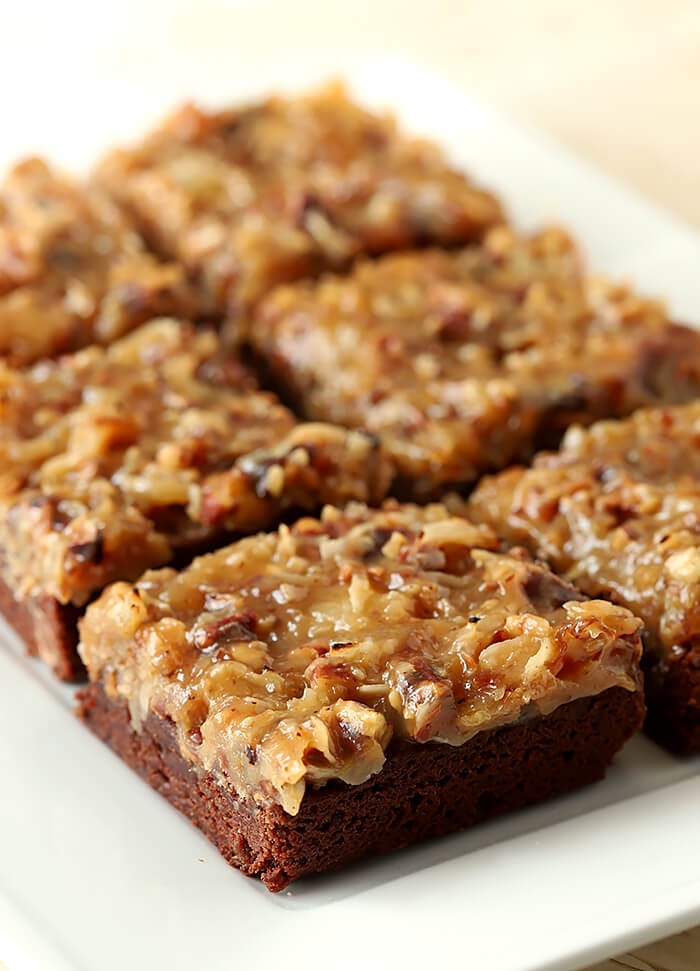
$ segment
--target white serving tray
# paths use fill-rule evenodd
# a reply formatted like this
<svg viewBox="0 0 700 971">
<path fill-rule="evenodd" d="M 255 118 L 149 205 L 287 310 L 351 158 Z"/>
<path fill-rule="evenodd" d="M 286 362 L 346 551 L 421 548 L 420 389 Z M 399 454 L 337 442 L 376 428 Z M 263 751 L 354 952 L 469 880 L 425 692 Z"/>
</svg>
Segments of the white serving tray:
<svg viewBox="0 0 700 971">
<path fill-rule="evenodd" d="M 240 969 L 411 971 L 453 965 L 486 971 L 565 971 L 700 921 L 700 760 L 677 761 L 641 737 L 629 744 L 603 784 L 461 834 L 327 877 L 307 881 L 276 897 L 229 868 L 198 832 L 71 718 L 72 692 L 52 681 L 39 664 L 24 659 L 16 637 L 3 628 L 0 634 L 8 649 L 0 651 L 0 958 L 14 971 L 205 971 Z M 363 101 L 394 108 L 414 130 L 439 138 L 458 161 L 504 196 L 517 223 L 526 229 L 546 220 L 562 220 L 582 241 L 596 270 L 633 277 L 645 291 L 665 294 L 675 314 L 700 322 L 700 235 L 546 139 L 469 98 L 439 78 L 394 59 L 345 65 L 342 71 Z M 223 102 L 274 86 L 298 89 L 320 75 L 313 65 L 268 64 L 252 84 L 218 62 L 193 79 L 172 61 L 135 84 L 113 66 L 88 78 L 77 69 L 56 81 L 71 98 L 80 89 L 85 97 L 74 110 L 23 110 L 10 101 L 12 139 L 5 125 L 0 157 L 2 163 L 31 148 L 49 151 L 63 161 L 83 166 L 108 141 L 140 127 L 185 94 Z M 88 128 L 79 124 L 87 105 L 94 108 Z"/>
</svg>

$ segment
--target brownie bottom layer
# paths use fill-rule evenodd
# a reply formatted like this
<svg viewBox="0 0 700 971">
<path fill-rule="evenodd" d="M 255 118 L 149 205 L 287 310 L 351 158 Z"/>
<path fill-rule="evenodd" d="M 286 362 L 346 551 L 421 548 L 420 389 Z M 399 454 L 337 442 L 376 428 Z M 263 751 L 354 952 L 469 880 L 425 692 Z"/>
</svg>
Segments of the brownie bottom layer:
<svg viewBox="0 0 700 971">
<path fill-rule="evenodd" d="M 676 754 L 689 755 L 700 753 L 700 648 L 694 648 L 687 651 L 656 675 L 652 668 L 646 680 L 648 707 L 648 714 L 645 725 L 645 732 L 655 741 Z"/>
<path fill-rule="evenodd" d="M 479 735 L 460 747 L 437 744 L 392 743 L 383 771 L 357 787 L 334 782 L 320 789 L 307 791 L 297 816 L 289 816 L 277 805 L 261 807 L 220 786 L 210 774 L 197 774 L 181 756 L 172 722 L 151 714 L 139 734 L 132 729 L 125 703 L 108 698 L 100 686 L 92 683 L 79 696 L 78 714 L 99 738 L 191 820 L 218 848 L 227 861 L 248 875 L 260 877 L 269 889 L 277 892 L 299 877 L 343 866 L 362 857 L 380 854 L 462 829 L 494 816 L 573 790 L 602 778 L 613 756 L 640 726 L 645 712 L 642 697 L 619 688 L 563 706 L 546 718 L 538 718 Z"/>
<path fill-rule="evenodd" d="M 70 604 L 64 605 L 50 597 L 30 598 L 18 601 L 7 584 L 0 577 L 0 612 L 24 641 L 30 656 L 37 656 L 50 666 L 59 679 L 69 681 L 85 680 L 85 669 L 77 652 L 78 634 L 78 620 L 82 613 L 81 609 Z"/>
</svg>

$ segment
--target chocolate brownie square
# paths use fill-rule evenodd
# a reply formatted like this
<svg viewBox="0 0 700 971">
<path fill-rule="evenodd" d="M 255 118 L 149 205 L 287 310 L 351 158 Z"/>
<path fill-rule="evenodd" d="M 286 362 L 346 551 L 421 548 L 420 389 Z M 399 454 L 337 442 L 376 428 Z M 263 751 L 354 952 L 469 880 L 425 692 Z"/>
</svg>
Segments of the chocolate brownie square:
<svg viewBox="0 0 700 971">
<path fill-rule="evenodd" d="M 590 278 L 583 272 L 576 247 L 564 232 L 552 228 L 523 239 L 504 226 L 490 231 L 482 244 L 453 252 L 433 250 L 391 255 L 358 263 L 349 274 L 279 288 L 261 302 L 249 327 L 249 339 L 262 367 L 302 415 L 367 430 L 381 437 L 399 473 L 392 490 L 402 498 L 436 498 L 449 486 L 469 486 L 485 471 L 500 469 L 558 441 L 571 422 L 589 423 L 598 418 L 623 415 L 644 404 L 687 401 L 700 393 L 700 335 L 669 320 L 660 304 L 637 296 L 624 286 Z"/>
<path fill-rule="evenodd" d="M 148 252 L 136 229 L 105 192 L 95 186 L 84 187 L 37 159 L 30 159 L 14 167 L 0 187 L 0 356 L 12 365 L 25 365 L 94 343 L 108 344 L 152 317 L 165 314 L 188 317 L 195 311 L 194 295 L 186 280 L 184 270 L 175 262 L 164 262 Z"/>
<path fill-rule="evenodd" d="M 571 428 L 557 453 L 538 455 L 531 469 L 514 468 L 483 482 L 472 496 L 471 509 L 510 541 L 523 544 L 589 596 L 603 597 L 629 608 L 644 621 L 646 689 L 649 712 L 646 726 L 650 735 L 677 753 L 700 752 L 700 402 L 683 406 L 641 410 L 627 420 L 601 422 L 588 429 Z"/>
<path fill-rule="evenodd" d="M 499 202 L 450 165 L 437 145 L 404 135 L 390 116 L 371 113 L 353 102 L 339 85 L 333 85 L 300 97 L 275 97 L 217 112 L 186 104 L 136 147 L 112 152 L 97 169 L 96 177 L 129 211 L 160 254 L 184 263 L 210 312 L 228 313 L 231 334 L 236 328 L 242 311 L 277 283 L 314 275 L 331 268 L 344 268 L 360 254 L 384 252 L 427 243 L 454 245 L 480 238 L 486 228 L 504 219 Z"/>
<path fill-rule="evenodd" d="M 45 658 L 61 678 L 79 674 L 74 615 L 109 581 L 135 578 L 147 567 L 164 564 L 215 544 L 232 533 L 247 533 L 274 524 L 293 510 L 315 510 L 327 501 L 342 503 L 350 499 L 381 500 L 389 480 L 388 466 L 374 438 L 321 424 L 301 423 L 269 393 L 257 391 L 249 371 L 222 349 L 218 335 L 168 318 L 149 323 L 106 348 L 92 346 L 55 362 L 45 361 L 23 371 L 0 365 L 0 576 L 8 615 L 28 641 L 31 649 Z"/>
<path fill-rule="evenodd" d="M 392 501 L 377 511 L 353 502 L 343 511 L 328 506 L 320 519 L 306 518 L 198 558 L 185 570 L 163 569 L 146 573 L 136 584 L 114 583 L 88 608 L 81 624 L 80 652 L 92 682 L 80 701 L 80 714 L 90 727 L 214 841 L 229 862 L 277 891 L 299 877 L 444 833 L 601 778 L 611 758 L 642 720 L 639 621 L 625 608 L 588 599 L 521 552 L 502 553 L 494 533 L 463 518 L 461 505 L 401 506 Z"/>
</svg>

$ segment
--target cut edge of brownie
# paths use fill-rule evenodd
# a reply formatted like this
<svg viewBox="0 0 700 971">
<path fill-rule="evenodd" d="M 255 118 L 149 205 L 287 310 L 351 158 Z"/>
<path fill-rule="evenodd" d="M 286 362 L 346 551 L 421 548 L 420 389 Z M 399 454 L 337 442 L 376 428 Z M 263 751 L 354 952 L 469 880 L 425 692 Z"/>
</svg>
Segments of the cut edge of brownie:
<svg viewBox="0 0 700 971">
<path fill-rule="evenodd" d="M 0 614 L 19 636 L 25 645 L 28 656 L 37 658 L 49 666 L 56 677 L 62 681 L 79 683 L 87 680 L 86 670 L 78 652 L 79 633 L 78 624 L 88 604 L 80 606 L 73 603 L 63 603 L 49 595 L 30 596 L 18 598 L 3 574 L 5 559 L 0 548 Z M 167 565 L 177 568 L 185 567 L 196 557 L 213 551 L 220 545 L 224 545 L 236 538 L 236 534 L 224 531 L 214 537 L 198 537 L 177 547 Z M 88 602 L 92 602 L 102 591 L 96 590 Z"/>
<path fill-rule="evenodd" d="M 181 754 L 172 721 L 150 713 L 139 734 L 132 727 L 126 703 L 109 698 L 100 684 L 94 683 L 79 693 L 77 714 L 95 734 L 214 843 L 228 863 L 250 876 L 260 877 L 270 891 L 279 892 L 294 880 L 460 830 L 485 820 L 563 794 L 601 779 L 615 754 L 642 724 L 645 709 L 642 694 L 618 687 L 563 705 L 552 713 L 479 734 L 461 746 L 400 741 L 391 744 L 383 770 L 357 787 L 337 781 L 306 793 L 297 816 L 290 816 L 277 804 L 262 806 L 219 785 L 211 774 L 194 770 Z"/>
<path fill-rule="evenodd" d="M 673 753 L 682 756 L 690 756 L 700 752 L 700 645 L 693 645 L 683 650 L 679 656 L 662 660 L 657 669 L 653 662 L 646 672 L 645 682 L 648 711 L 644 727 L 645 733 L 654 741 Z"/>
<path fill-rule="evenodd" d="M 0 613 L 24 642 L 29 656 L 39 658 L 51 668 L 57 678 L 63 681 L 85 681 L 86 671 L 77 651 L 78 637 L 78 621 L 84 609 L 71 604 L 62 604 L 52 597 L 46 596 L 17 599 L 7 582 L 0 575 Z"/>
</svg>

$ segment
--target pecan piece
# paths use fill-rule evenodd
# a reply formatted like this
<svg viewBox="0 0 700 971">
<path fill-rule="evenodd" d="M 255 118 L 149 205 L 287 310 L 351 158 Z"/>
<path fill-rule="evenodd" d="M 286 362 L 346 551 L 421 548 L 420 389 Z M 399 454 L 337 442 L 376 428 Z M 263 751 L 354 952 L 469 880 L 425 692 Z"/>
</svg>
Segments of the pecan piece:
<svg viewBox="0 0 700 971">
<path fill-rule="evenodd" d="M 218 616 L 214 613 L 203 613 L 190 631 L 188 636 L 192 644 L 200 651 L 206 651 L 213 647 L 226 643 L 233 643 L 239 641 L 251 641 L 256 639 L 255 629 L 257 621 L 256 616 L 250 612 L 245 611 Z"/>
</svg>

